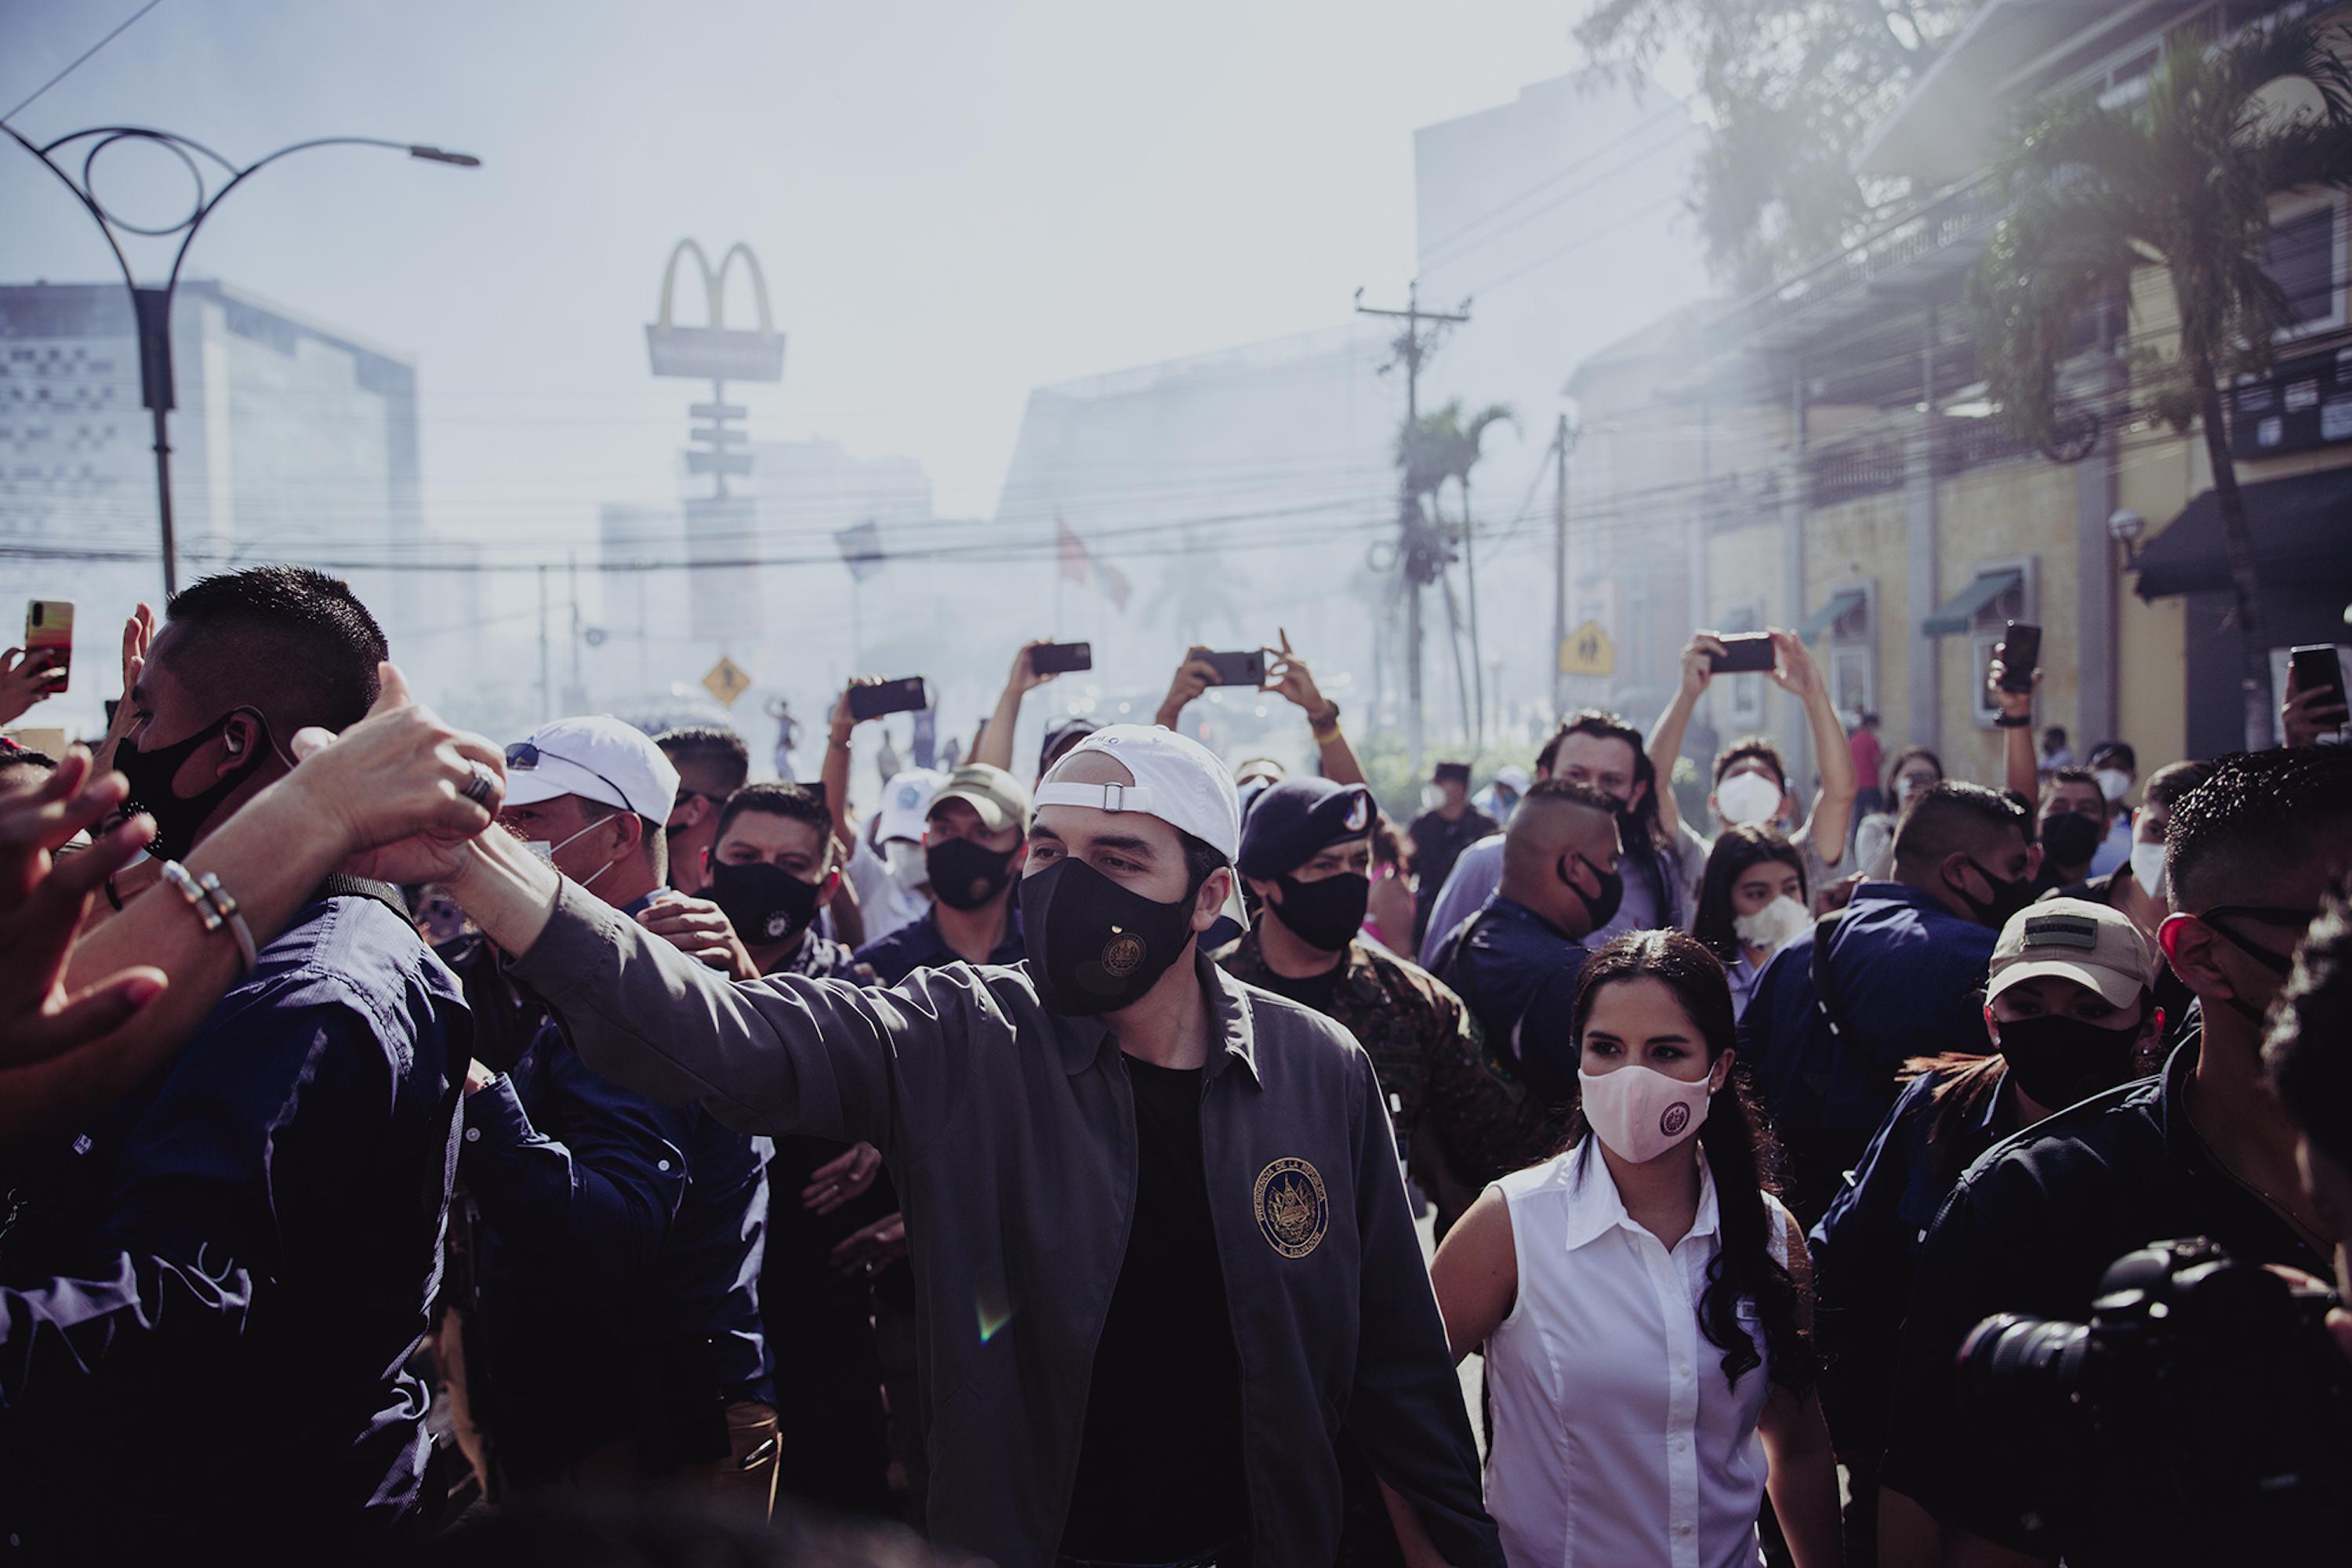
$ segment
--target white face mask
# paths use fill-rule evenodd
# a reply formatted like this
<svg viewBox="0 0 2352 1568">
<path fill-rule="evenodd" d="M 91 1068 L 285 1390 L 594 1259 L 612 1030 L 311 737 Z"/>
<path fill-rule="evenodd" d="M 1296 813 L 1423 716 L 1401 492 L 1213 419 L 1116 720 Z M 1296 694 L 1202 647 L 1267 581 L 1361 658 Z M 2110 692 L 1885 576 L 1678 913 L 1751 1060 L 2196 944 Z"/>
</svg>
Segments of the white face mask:
<svg viewBox="0 0 2352 1568">
<path fill-rule="evenodd" d="M 2104 796 L 2110 804 L 2121 802 L 2131 789 L 2133 775 L 2121 770 L 2110 768 L 2100 768 L 2093 775 L 2102 791 Z"/>
<path fill-rule="evenodd" d="M 1746 946 L 1773 953 L 1810 928 L 1812 920 L 1804 905 L 1784 893 L 1777 897 L 1763 909 L 1752 914 L 1738 916 L 1734 922 L 1735 936 Z"/>
<path fill-rule="evenodd" d="M 1897 780 L 1896 793 L 1898 800 L 1906 802 L 1914 796 L 1931 787 L 1936 781 L 1922 775 L 1905 774 Z"/>
<path fill-rule="evenodd" d="M 1420 796 L 1421 805 L 1426 810 L 1435 810 L 1444 805 L 1446 798 L 1444 791 L 1435 784 L 1427 784 L 1423 786 Z"/>
<path fill-rule="evenodd" d="M 1637 1064 L 1627 1064 L 1599 1076 L 1579 1069 L 1583 1115 L 1603 1145 L 1621 1158 L 1635 1163 L 1645 1163 L 1667 1153 L 1696 1133 L 1706 1119 L 1712 1093 L 1710 1080 L 1685 1081 Z"/>
<path fill-rule="evenodd" d="M 890 877 L 904 890 L 912 893 L 928 885 L 929 877 L 925 853 L 921 846 L 903 839 L 893 839 L 884 845 L 884 857 Z"/>
<path fill-rule="evenodd" d="M 541 862 L 551 865 L 556 852 L 603 824 L 597 822 L 589 824 L 560 842 L 554 843 L 541 839 L 524 840 L 525 848 Z M 590 886 L 618 860 L 617 856 L 579 883 L 583 889 Z"/>
<path fill-rule="evenodd" d="M 1717 807 L 1726 824 L 1733 826 L 1770 821 L 1782 807 L 1784 791 L 1763 773 L 1749 773 L 1732 775 L 1717 787 Z"/>
<path fill-rule="evenodd" d="M 2168 884 L 2166 879 L 2166 845 L 2160 842 L 2151 843 L 2136 841 L 2131 848 L 2129 863 L 2133 880 L 2152 899 L 2161 902 L 2168 902 Z"/>
</svg>

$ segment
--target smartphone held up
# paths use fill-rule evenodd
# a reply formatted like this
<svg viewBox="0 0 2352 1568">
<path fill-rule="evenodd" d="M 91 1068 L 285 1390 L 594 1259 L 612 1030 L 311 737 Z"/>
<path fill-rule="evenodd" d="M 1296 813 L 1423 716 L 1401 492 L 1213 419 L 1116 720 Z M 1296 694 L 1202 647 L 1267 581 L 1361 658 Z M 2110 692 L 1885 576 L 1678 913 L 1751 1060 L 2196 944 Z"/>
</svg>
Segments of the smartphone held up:
<svg viewBox="0 0 2352 1568">
<path fill-rule="evenodd" d="M 26 662 L 45 664 L 52 673 L 43 689 L 46 695 L 58 695 L 68 690 L 71 655 L 75 607 L 71 602 L 33 600 L 28 603 L 24 643 Z"/>
</svg>

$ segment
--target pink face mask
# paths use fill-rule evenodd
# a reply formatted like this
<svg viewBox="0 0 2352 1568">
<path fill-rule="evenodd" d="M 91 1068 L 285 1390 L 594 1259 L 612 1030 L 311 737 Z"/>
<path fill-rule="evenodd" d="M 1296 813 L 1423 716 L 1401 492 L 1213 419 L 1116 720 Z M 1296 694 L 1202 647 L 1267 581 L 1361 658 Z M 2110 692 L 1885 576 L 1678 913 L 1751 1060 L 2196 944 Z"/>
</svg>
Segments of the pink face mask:
<svg viewBox="0 0 2352 1568">
<path fill-rule="evenodd" d="M 1622 1159 L 1642 1164 L 1666 1153 L 1695 1134 L 1706 1120 L 1711 1093 L 1709 1080 L 1685 1081 L 1644 1066 L 1627 1064 L 1601 1075 L 1579 1070 L 1584 1116 L 1604 1146 Z"/>
</svg>

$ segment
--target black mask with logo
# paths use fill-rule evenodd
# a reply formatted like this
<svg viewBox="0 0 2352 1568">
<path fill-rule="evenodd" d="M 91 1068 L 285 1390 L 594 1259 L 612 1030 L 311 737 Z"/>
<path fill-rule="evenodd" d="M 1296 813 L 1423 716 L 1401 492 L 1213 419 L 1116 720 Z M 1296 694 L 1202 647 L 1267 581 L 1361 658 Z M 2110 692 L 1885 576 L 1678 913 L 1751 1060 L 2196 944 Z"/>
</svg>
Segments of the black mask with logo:
<svg viewBox="0 0 2352 1568">
<path fill-rule="evenodd" d="M 708 895 L 727 916 L 739 936 L 748 944 L 763 945 L 795 941 L 814 920 L 821 888 L 768 862 L 728 863 L 713 863 Z"/>
<path fill-rule="evenodd" d="M 2104 835 L 2100 824 L 2090 816 L 2074 812 L 2060 812 L 2042 823 L 2040 836 L 2046 860 L 2055 866 L 2079 866 L 2093 858 Z"/>
<path fill-rule="evenodd" d="M 245 784 L 268 753 L 267 745 L 256 745 L 239 766 L 192 797 L 175 795 L 172 783 L 186 761 L 208 741 L 224 732 L 231 719 L 240 712 L 252 715 L 267 735 L 266 721 L 250 707 L 237 707 L 177 742 L 142 749 L 126 740 L 118 747 L 113 764 L 130 784 L 126 809 L 147 812 L 157 826 L 148 851 L 161 859 L 182 860 L 194 848 L 197 834 L 228 797 Z"/>
<path fill-rule="evenodd" d="M 2056 1111 L 2132 1079 L 2134 1058 L 2138 1026 L 2107 1027 L 2060 1015 L 1999 1022 L 2000 1049 L 2020 1090 L 2044 1108 Z"/>
<path fill-rule="evenodd" d="M 1366 875 L 1344 872 L 1307 883 L 1287 873 L 1274 879 L 1283 897 L 1276 910 L 1281 922 L 1310 948 L 1325 952 L 1346 949 L 1364 922 L 1369 902 L 1370 879 Z"/>
<path fill-rule="evenodd" d="M 1622 907 L 1625 886 L 1622 872 L 1593 870 L 1599 884 L 1599 893 L 1589 895 L 1568 875 L 1566 856 L 1555 868 L 1556 873 L 1585 906 L 1591 924 L 1584 935 L 1601 930 L 1614 919 Z"/>
<path fill-rule="evenodd" d="M 1021 880 L 1018 898 L 1030 978 L 1045 1007 L 1064 1016 L 1089 1016 L 1130 1006 L 1150 990 L 1192 939 L 1192 896 L 1164 904 L 1134 892 L 1082 861 L 1066 857 Z"/>
<path fill-rule="evenodd" d="M 924 854 L 933 897 L 952 909 L 966 911 L 981 909 L 1001 893 L 1010 880 L 1013 850 L 998 852 L 979 842 L 964 837 L 947 837 L 928 845 Z"/>
<path fill-rule="evenodd" d="M 2022 878 L 2008 881 L 1995 877 L 1979 863 L 1969 862 L 1993 889 L 1990 901 L 1978 900 L 1961 881 L 1947 878 L 1947 884 L 1968 907 L 1975 921 L 1999 931 L 2011 917 L 2032 902 L 2034 895 L 2031 879 Z"/>
</svg>

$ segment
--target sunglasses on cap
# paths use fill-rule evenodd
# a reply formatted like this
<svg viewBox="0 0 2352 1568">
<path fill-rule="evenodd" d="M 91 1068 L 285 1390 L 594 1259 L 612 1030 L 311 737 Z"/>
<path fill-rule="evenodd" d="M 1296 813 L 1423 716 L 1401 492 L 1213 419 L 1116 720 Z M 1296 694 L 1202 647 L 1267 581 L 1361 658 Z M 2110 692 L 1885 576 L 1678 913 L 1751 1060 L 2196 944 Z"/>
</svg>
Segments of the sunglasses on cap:
<svg viewBox="0 0 2352 1568">
<path fill-rule="evenodd" d="M 544 752 L 533 742 L 527 741 L 510 744 L 505 751 L 505 765 L 510 771 L 529 772 L 536 769 L 543 757 L 571 765 L 589 773 L 614 791 L 624 808 L 632 810 L 626 792 L 600 772 L 572 759 L 550 752 Z"/>
</svg>

